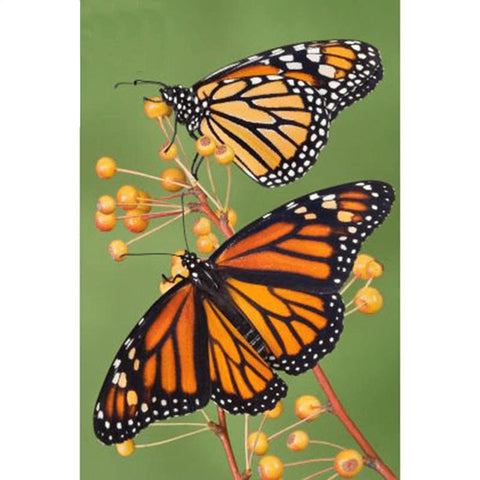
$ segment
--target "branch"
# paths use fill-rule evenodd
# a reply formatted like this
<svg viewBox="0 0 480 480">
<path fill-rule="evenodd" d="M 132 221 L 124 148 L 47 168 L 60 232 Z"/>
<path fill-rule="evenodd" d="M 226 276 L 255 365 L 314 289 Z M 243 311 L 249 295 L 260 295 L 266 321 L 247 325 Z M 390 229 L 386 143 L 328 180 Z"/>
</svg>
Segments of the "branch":
<svg viewBox="0 0 480 480">
<path fill-rule="evenodd" d="M 331 411 L 335 414 L 366 455 L 365 464 L 373 469 L 378 473 L 386 480 L 396 480 L 397 478 L 387 465 L 382 460 L 355 424 L 350 418 L 344 408 L 325 374 L 318 364 L 313 368 L 313 372 L 319 384 L 326 396 L 331 407 Z"/>
</svg>

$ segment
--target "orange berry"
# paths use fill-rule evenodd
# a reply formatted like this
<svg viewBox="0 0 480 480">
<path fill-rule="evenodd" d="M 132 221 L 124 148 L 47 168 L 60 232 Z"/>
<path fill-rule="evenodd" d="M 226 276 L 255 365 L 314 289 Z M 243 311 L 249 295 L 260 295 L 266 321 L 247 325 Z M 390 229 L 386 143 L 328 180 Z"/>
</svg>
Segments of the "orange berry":
<svg viewBox="0 0 480 480">
<path fill-rule="evenodd" d="M 138 191 L 137 199 L 137 203 L 145 204 L 149 204 L 147 205 L 140 205 L 135 208 L 143 213 L 148 213 L 150 212 L 152 208 L 150 202 L 151 198 L 149 194 L 145 191 Z"/>
<path fill-rule="evenodd" d="M 132 455 L 135 451 L 135 444 L 133 439 L 129 439 L 125 441 L 124 442 L 115 444 L 116 449 L 119 455 L 126 457 Z"/>
<path fill-rule="evenodd" d="M 368 276 L 368 278 L 377 278 L 381 276 L 383 274 L 384 268 L 383 264 L 378 261 L 379 260 L 374 260 L 369 262 L 368 261 L 366 268 L 366 273 Z"/>
<path fill-rule="evenodd" d="M 320 401 L 317 397 L 310 395 L 304 395 L 297 398 L 295 402 L 295 413 L 297 417 L 303 420 L 308 418 L 307 422 L 310 422 L 316 419 L 322 412 L 322 406 Z"/>
<path fill-rule="evenodd" d="M 159 150 L 158 154 L 160 158 L 166 161 L 170 161 L 174 160 L 177 156 L 178 152 L 178 150 L 175 144 L 171 144 L 170 147 L 168 143 Z"/>
<path fill-rule="evenodd" d="M 114 240 L 108 245 L 108 250 L 113 260 L 119 262 L 123 261 L 128 257 L 124 256 L 128 252 L 128 248 L 126 244 L 126 243 L 121 240 Z"/>
<path fill-rule="evenodd" d="M 262 480 L 278 480 L 282 477 L 283 471 L 283 463 L 278 457 L 273 455 L 263 457 L 259 462 L 258 467 L 259 474 Z"/>
<path fill-rule="evenodd" d="M 97 203 L 97 209 L 101 212 L 105 214 L 109 214 L 114 212 L 116 207 L 116 203 L 114 198 L 109 195 L 103 195 L 98 198 Z"/>
<path fill-rule="evenodd" d="M 127 211 L 126 216 L 127 218 L 124 219 L 124 223 L 128 230 L 134 233 L 140 233 L 144 231 L 148 226 L 148 220 L 142 217 L 143 212 L 138 209 L 135 209 Z"/>
<path fill-rule="evenodd" d="M 345 478 L 352 478 L 356 476 L 363 468 L 364 462 L 363 458 L 361 454 L 355 450 L 351 449 L 347 449 L 341 451 L 336 455 L 334 463 L 334 467 L 339 476 Z"/>
<path fill-rule="evenodd" d="M 214 251 L 215 247 L 214 240 L 210 237 L 210 233 L 209 235 L 202 235 L 197 238 L 196 245 L 198 251 L 202 253 L 210 253 Z"/>
<path fill-rule="evenodd" d="M 152 119 L 160 117 L 170 116 L 172 112 L 172 107 L 168 106 L 160 97 L 156 96 L 149 99 L 150 100 L 145 100 L 144 105 L 144 110 L 147 116 Z"/>
<path fill-rule="evenodd" d="M 171 167 L 164 170 L 163 171 L 160 176 L 161 182 L 162 187 L 171 192 L 175 192 L 180 191 L 183 187 L 177 183 L 185 183 L 186 179 L 185 174 L 180 168 L 176 167 Z"/>
<path fill-rule="evenodd" d="M 172 256 L 171 259 L 171 264 L 172 266 L 181 264 L 182 260 L 180 257 L 180 256 L 185 254 L 185 250 L 178 250 L 174 252 L 175 256 Z"/>
<path fill-rule="evenodd" d="M 105 156 L 98 159 L 96 165 L 96 172 L 99 177 L 103 179 L 110 179 L 115 175 L 116 171 L 116 161 L 111 157 Z"/>
<path fill-rule="evenodd" d="M 308 446 L 310 442 L 309 435 L 305 431 L 301 430 L 296 430 L 290 434 L 287 438 L 287 447 L 292 451 L 301 451 L 305 450 Z"/>
<path fill-rule="evenodd" d="M 235 155 L 233 150 L 230 146 L 226 145 L 220 145 L 216 148 L 215 153 L 215 159 L 219 164 L 223 165 L 227 165 L 231 163 L 234 159 Z"/>
<path fill-rule="evenodd" d="M 211 231 L 211 222 L 208 218 L 204 217 L 200 217 L 193 223 L 192 228 L 192 229 L 196 236 L 207 235 L 212 232 Z"/>
<path fill-rule="evenodd" d="M 172 278 L 174 278 L 178 275 L 180 275 L 184 277 L 188 277 L 189 275 L 189 270 L 184 266 L 180 263 L 177 263 L 171 266 L 171 274 Z"/>
<path fill-rule="evenodd" d="M 195 144 L 197 152 L 201 155 L 205 157 L 207 157 L 211 155 L 215 152 L 215 147 L 216 147 L 215 143 L 210 137 L 206 136 L 202 136 L 196 140 L 196 144 Z"/>
<path fill-rule="evenodd" d="M 280 417 L 283 412 L 284 408 L 284 404 L 282 400 L 279 400 L 273 409 L 265 411 L 263 415 L 269 419 L 275 419 L 279 417 Z"/>
<path fill-rule="evenodd" d="M 100 211 L 96 211 L 95 216 L 95 227 L 99 230 L 104 232 L 112 230 L 114 228 L 116 221 L 114 213 L 109 214 L 105 214 Z"/>
<path fill-rule="evenodd" d="M 374 314 L 378 312 L 383 306 L 383 298 L 380 292 L 376 288 L 372 287 L 363 287 L 355 294 L 354 301 L 355 305 L 359 311 L 365 314 Z"/>
<path fill-rule="evenodd" d="M 256 455 L 264 455 L 268 450 L 269 445 L 268 443 L 268 439 L 267 435 L 263 432 L 257 432 L 259 431 L 251 433 L 248 437 L 247 442 L 247 447 L 249 451 Z"/>
<path fill-rule="evenodd" d="M 136 188 L 130 185 L 123 185 L 117 192 L 116 197 L 117 205 L 126 210 L 131 210 L 135 209 L 139 192 Z"/>
<path fill-rule="evenodd" d="M 356 259 L 354 263 L 353 270 L 353 274 L 358 278 L 362 279 L 367 280 L 369 277 L 367 273 L 367 264 L 375 259 L 371 256 L 366 254 L 359 254 Z"/>
<path fill-rule="evenodd" d="M 162 280 L 159 284 L 159 289 L 162 294 L 164 294 L 169 290 L 176 284 L 182 280 L 179 278 L 175 279 L 177 280 L 168 281 Z"/>
<path fill-rule="evenodd" d="M 233 228 L 237 225 L 238 217 L 236 213 L 232 208 L 228 208 L 226 214 L 227 212 L 227 217 L 229 226 Z M 223 213 L 225 212 L 218 210 L 216 212 L 217 217 L 220 218 Z"/>
</svg>

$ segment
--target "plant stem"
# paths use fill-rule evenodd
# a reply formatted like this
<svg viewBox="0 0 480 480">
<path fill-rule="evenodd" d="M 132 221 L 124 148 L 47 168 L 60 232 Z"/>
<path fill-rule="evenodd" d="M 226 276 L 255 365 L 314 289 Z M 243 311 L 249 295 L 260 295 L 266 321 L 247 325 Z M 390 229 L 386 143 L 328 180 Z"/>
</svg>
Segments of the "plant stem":
<svg viewBox="0 0 480 480">
<path fill-rule="evenodd" d="M 212 422 L 210 426 L 213 431 L 219 438 L 225 451 L 226 456 L 229 467 L 232 474 L 233 480 L 243 480 L 244 477 L 240 474 L 230 441 L 226 421 L 225 414 L 224 410 L 217 406 L 218 418 L 218 425 Z"/>
<path fill-rule="evenodd" d="M 313 372 L 320 386 L 324 392 L 328 400 L 331 407 L 331 412 L 335 414 L 366 455 L 366 464 L 377 472 L 386 480 L 396 480 L 397 478 L 387 465 L 382 460 L 355 424 L 348 415 L 332 387 L 327 377 L 318 364 L 313 368 Z"/>
</svg>

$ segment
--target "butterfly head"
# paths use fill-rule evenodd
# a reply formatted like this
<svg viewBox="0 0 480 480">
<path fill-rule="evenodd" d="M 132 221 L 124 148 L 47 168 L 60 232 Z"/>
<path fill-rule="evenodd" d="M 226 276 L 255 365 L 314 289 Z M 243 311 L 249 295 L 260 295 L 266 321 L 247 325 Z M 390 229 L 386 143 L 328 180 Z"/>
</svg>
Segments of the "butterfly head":
<svg viewBox="0 0 480 480">
<path fill-rule="evenodd" d="M 165 102 L 173 108 L 175 112 L 177 121 L 182 124 L 186 124 L 189 131 L 195 131 L 198 127 L 202 108 L 201 107 L 198 97 L 194 93 L 192 88 L 186 88 L 180 85 L 179 86 L 167 87 L 160 89 L 160 92 Z"/>
</svg>

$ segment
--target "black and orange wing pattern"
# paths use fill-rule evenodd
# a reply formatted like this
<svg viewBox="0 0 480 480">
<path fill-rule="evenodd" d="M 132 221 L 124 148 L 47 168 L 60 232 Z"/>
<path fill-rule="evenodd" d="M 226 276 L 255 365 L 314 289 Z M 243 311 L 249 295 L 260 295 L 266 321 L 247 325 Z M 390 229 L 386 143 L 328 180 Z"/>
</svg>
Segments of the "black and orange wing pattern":
<svg viewBox="0 0 480 480">
<path fill-rule="evenodd" d="M 304 81 L 296 79 L 286 79 L 279 76 L 267 76 L 227 80 L 218 83 L 210 93 L 208 115 L 201 121 L 200 128 L 202 134 L 207 135 L 219 142 L 230 145 L 235 151 L 235 163 L 254 180 L 266 186 L 276 186 L 288 183 L 305 174 L 313 165 L 319 152 L 327 142 L 330 119 L 320 94 L 313 88 L 308 87 Z"/>
<path fill-rule="evenodd" d="M 303 81 L 307 84 L 316 88 L 325 99 L 325 104 L 330 113 L 332 119 L 345 107 L 367 95 L 383 77 L 383 69 L 379 52 L 373 45 L 357 40 L 340 39 L 312 41 L 288 45 L 272 49 L 250 56 L 219 69 L 198 82 L 193 87 L 199 94 L 200 100 L 202 90 L 207 91 L 212 88 L 214 84 L 224 80 L 273 75 L 278 75 Z"/>
<path fill-rule="evenodd" d="M 259 333 L 266 348 L 264 355 L 272 366 L 292 374 L 298 374 L 313 366 L 317 361 L 332 350 L 341 333 L 344 307 L 339 290 L 349 275 L 361 244 L 376 227 L 381 224 L 388 214 L 394 199 L 394 192 L 388 184 L 374 181 L 364 181 L 344 185 L 312 193 L 291 202 L 269 213 L 243 229 L 217 250 L 209 260 L 222 277 L 232 301 L 241 313 Z"/>
<path fill-rule="evenodd" d="M 218 70 L 193 86 L 193 90 L 207 113 L 200 123 L 199 129 L 203 135 L 208 135 L 222 143 L 229 144 L 235 150 L 235 162 L 245 173 L 264 186 L 273 187 L 284 185 L 301 177 L 312 167 L 320 151 L 327 142 L 330 123 L 340 110 L 366 95 L 378 83 L 383 74 L 379 52 L 372 46 L 359 41 L 336 40 L 303 43 L 285 46 L 257 54 Z"/>
<path fill-rule="evenodd" d="M 204 299 L 204 305 L 209 333 L 209 369 L 212 386 L 212 399 L 224 409 L 233 414 L 245 413 L 254 414 L 270 409 L 287 393 L 287 386 L 271 369 L 269 365 L 260 355 L 254 347 L 255 343 L 253 336 L 255 330 L 239 332 L 249 324 L 245 322 L 241 327 L 238 323 L 242 321 L 235 309 L 226 307 L 228 311 L 222 311 L 215 301 Z"/>
<path fill-rule="evenodd" d="M 163 295 L 146 313 L 134 328 L 118 352 L 109 370 L 99 395 L 94 412 L 94 429 L 98 438 L 105 444 L 119 443 L 134 436 L 153 421 L 191 412 L 203 407 L 210 399 L 210 383 L 208 373 L 208 359 L 207 328 L 204 313 L 194 286 L 187 281 L 183 281 Z"/>
</svg>

